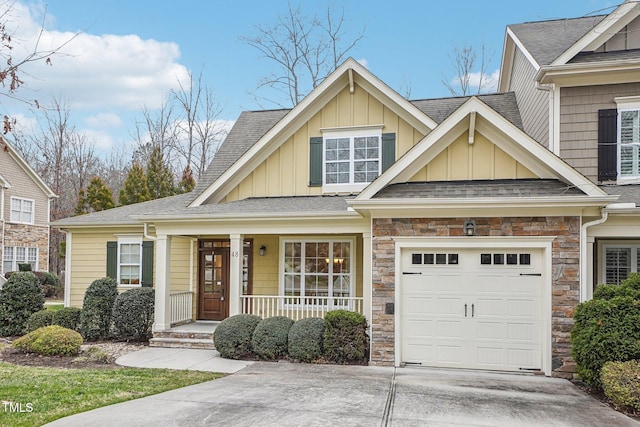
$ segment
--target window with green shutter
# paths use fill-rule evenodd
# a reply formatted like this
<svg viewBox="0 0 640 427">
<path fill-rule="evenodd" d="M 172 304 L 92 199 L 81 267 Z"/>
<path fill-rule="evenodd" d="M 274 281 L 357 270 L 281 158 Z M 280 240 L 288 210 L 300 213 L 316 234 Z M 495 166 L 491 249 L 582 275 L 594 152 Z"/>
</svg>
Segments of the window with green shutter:
<svg viewBox="0 0 640 427">
<path fill-rule="evenodd" d="M 140 286 L 149 287 L 153 286 L 154 241 L 142 241 L 142 239 L 137 237 L 123 237 L 116 241 L 111 241 L 107 242 L 107 276 L 116 279 L 121 286 Z"/>
</svg>

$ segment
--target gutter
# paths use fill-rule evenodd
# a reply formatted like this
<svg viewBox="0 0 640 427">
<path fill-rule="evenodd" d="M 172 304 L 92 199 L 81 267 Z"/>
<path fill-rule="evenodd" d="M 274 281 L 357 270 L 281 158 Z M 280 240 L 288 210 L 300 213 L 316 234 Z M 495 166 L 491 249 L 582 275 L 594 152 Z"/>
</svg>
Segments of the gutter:
<svg viewBox="0 0 640 427">
<path fill-rule="evenodd" d="M 592 290 L 589 290 L 589 283 L 587 283 L 588 271 L 587 249 L 588 251 L 587 242 L 587 229 L 591 227 L 599 225 L 607 221 L 610 210 L 606 207 L 601 210 L 601 217 L 596 220 L 582 224 L 580 232 L 580 280 L 580 302 L 584 302 L 591 298 L 592 294 Z M 624 209 L 624 205 L 628 204 L 612 204 L 610 205 L 613 210 Z M 635 204 L 631 204 L 635 209 Z"/>
</svg>

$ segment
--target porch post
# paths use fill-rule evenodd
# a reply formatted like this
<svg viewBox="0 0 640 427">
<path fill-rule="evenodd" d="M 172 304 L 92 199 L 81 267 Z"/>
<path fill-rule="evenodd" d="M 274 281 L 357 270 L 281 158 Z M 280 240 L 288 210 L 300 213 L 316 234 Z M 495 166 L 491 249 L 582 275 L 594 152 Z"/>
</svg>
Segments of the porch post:
<svg viewBox="0 0 640 427">
<path fill-rule="evenodd" d="M 230 275 L 229 280 L 230 284 L 229 295 L 229 316 L 233 316 L 242 312 L 241 307 L 241 299 L 243 259 L 243 235 L 239 234 L 232 234 L 230 237 Z"/>
<path fill-rule="evenodd" d="M 171 317 L 170 296 L 170 274 L 171 252 L 171 236 L 159 234 L 156 239 L 155 262 L 156 281 L 155 282 L 155 315 L 152 331 L 162 331 L 170 328 Z"/>
<path fill-rule="evenodd" d="M 372 315 L 372 251 L 371 232 L 362 233 L 363 245 L 363 258 L 362 262 L 363 268 L 363 314 L 366 318 L 369 326 L 371 329 Z"/>
</svg>

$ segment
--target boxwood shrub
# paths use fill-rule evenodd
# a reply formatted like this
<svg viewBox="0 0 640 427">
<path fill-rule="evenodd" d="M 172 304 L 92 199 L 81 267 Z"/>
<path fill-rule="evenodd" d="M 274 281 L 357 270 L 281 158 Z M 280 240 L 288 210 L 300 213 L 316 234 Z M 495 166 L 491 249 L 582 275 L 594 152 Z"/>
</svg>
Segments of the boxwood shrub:
<svg viewBox="0 0 640 427">
<path fill-rule="evenodd" d="M 44 309 L 36 312 L 31 315 L 27 321 L 25 331 L 27 332 L 31 332 L 42 327 L 52 325 L 54 324 L 54 316 L 55 312 L 48 310 Z"/>
<path fill-rule="evenodd" d="M 29 333 L 13 342 L 13 346 L 27 352 L 51 356 L 70 356 L 78 354 L 83 341 L 81 336 L 78 332 L 56 325 L 52 325 L 43 327 Z"/>
<path fill-rule="evenodd" d="M 601 382 L 604 393 L 618 409 L 628 410 L 636 413 L 640 412 L 640 360 L 632 360 L 624 362 L 608 362 L 601 368 Z"/>
<path fill-rule="evenodd" d="M 116 297 L 118 296 L 117 283 L 114 278 L 105 277 L 92 282 L 85 292 L 83 303 L 83 307 L 80 318 L 81 322 L 80 331 L 85 340 L 95 340 L 108 338 L 110 334 L 112 312 Z"/>
<path fill-rule="evenodd" d="M 27 322 L 32 314 L 44 308 L 45 297 L 40 285 L 38 278 L 31 272 L 17 272 L 11 275 L 3 287 L 0 291 L 0 336 L 23 335 Z"/>
<path fill-rule="evenodd" d="M 154 319 L 154 297 L 155 293 L 153 288 L 144 287 L 131 289 L 118 295 L 114 303 L 112 312 L 113 334 L 115 338 L 121 340 L 144 341 L 148 340 L 151 336 L 151 330 Z"/>
<path fill-rule="evenodd" d="M 269 360 L 273 360 L 287 355 L 288 351 L 288 339 L 289 331 L 294 322 L 292 319 L 282 316 L 276 316 L 261 320 L 256 327 L 252 336 L 252 349 L 255 354 L 263 359 Z"/>
<path fill-rule="evenodd" d="M 620 285 L 600 285 L 594 294 L 594 299 L 585 302 L 578 305 L 574 313 L 574 326 L 571 333 L 572 354 L 577 366 L 578 373 L 587 384 L 594 387 L 601 387 L 600 371 L 605 363 L 611 361 L 622 362 L 640 358 L 640 302 L 637 291 L 640 280 L 640 275 L 633 274 Z"/>
<path fill-rule="evenodd" d="M 363 363 L 366 359 L 368 338 L 366 332 L 367 325 L 366 318 L 361 314 L 354 312 L 343 310 L 334 310 L 328 312 L 325 316 L 324 320 L 325 324 L 324 337 L 324 349 L 325 357 L 331 361 L 341 364 L 352 363 Z"/>
<path fill-rule="evenodd" d="M 66 307 L 54 312 L 53 320 L 53 324 L 57 325 L 73 330 L 78 331 L 80 326 L 80 320 L 82 309 L 75 307 Z"/>
<path fill-rule="evenodd" d="M 312 362 L 317 360 L 323 356 L 324 346 L 323 347 L 325 325 L 323 318 L 305 318 L 297 321 L 292 325 L 289 331 L 288 342 L 288 352 L 290 358 L 303 362 Z"/>
<path fill-rule="evenodd" d="M 243 357 L 248 357 L 253 355 L 252 346 L 251 342 L 254 331 L 261 319 L 259 316 L 248 314 L 239 314 L 225 319 L 217 326 L 214 332 L 213 339 L 216 350 L 220 353 L 222 357 L 232 359 L 239 359 Z"/>
</svg>

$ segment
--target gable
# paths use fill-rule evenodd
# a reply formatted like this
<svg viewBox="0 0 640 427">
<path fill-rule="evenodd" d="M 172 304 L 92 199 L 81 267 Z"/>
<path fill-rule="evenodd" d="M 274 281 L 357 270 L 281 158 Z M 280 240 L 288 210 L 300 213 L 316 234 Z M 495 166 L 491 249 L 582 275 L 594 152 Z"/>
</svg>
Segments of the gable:
<svg viewBox="0 0 640 427">
<path fill-rule="evenodd" d="M 596 52 L 607 52 L 640 49 L 640 18 L 636 17 L 610 38 L 598 47 L 592 51 Z"/>
<path fill-rule="evenodd" d="M 328 130 L 343 130 L 347 133 L 351 130 L 370 127 L 381 127 L 383 133 L 391 133 L 395 135 L 395 154 L 401 156 L 414 146 L 425 135 L 385 105 L 382 101 L 359 85 L 356 79 L 353 90 L 347 86 L 329 100 L 306 122 L 297 129 L 263 161 L 250 172 L 241 182 L 228 192 L 223 201 L 228 202 L 253 197 L 305 196 L 323 194 L 321 187 L 309 185 L 310 157 L 310 138 L 321 137 Z"/>
</svg>

